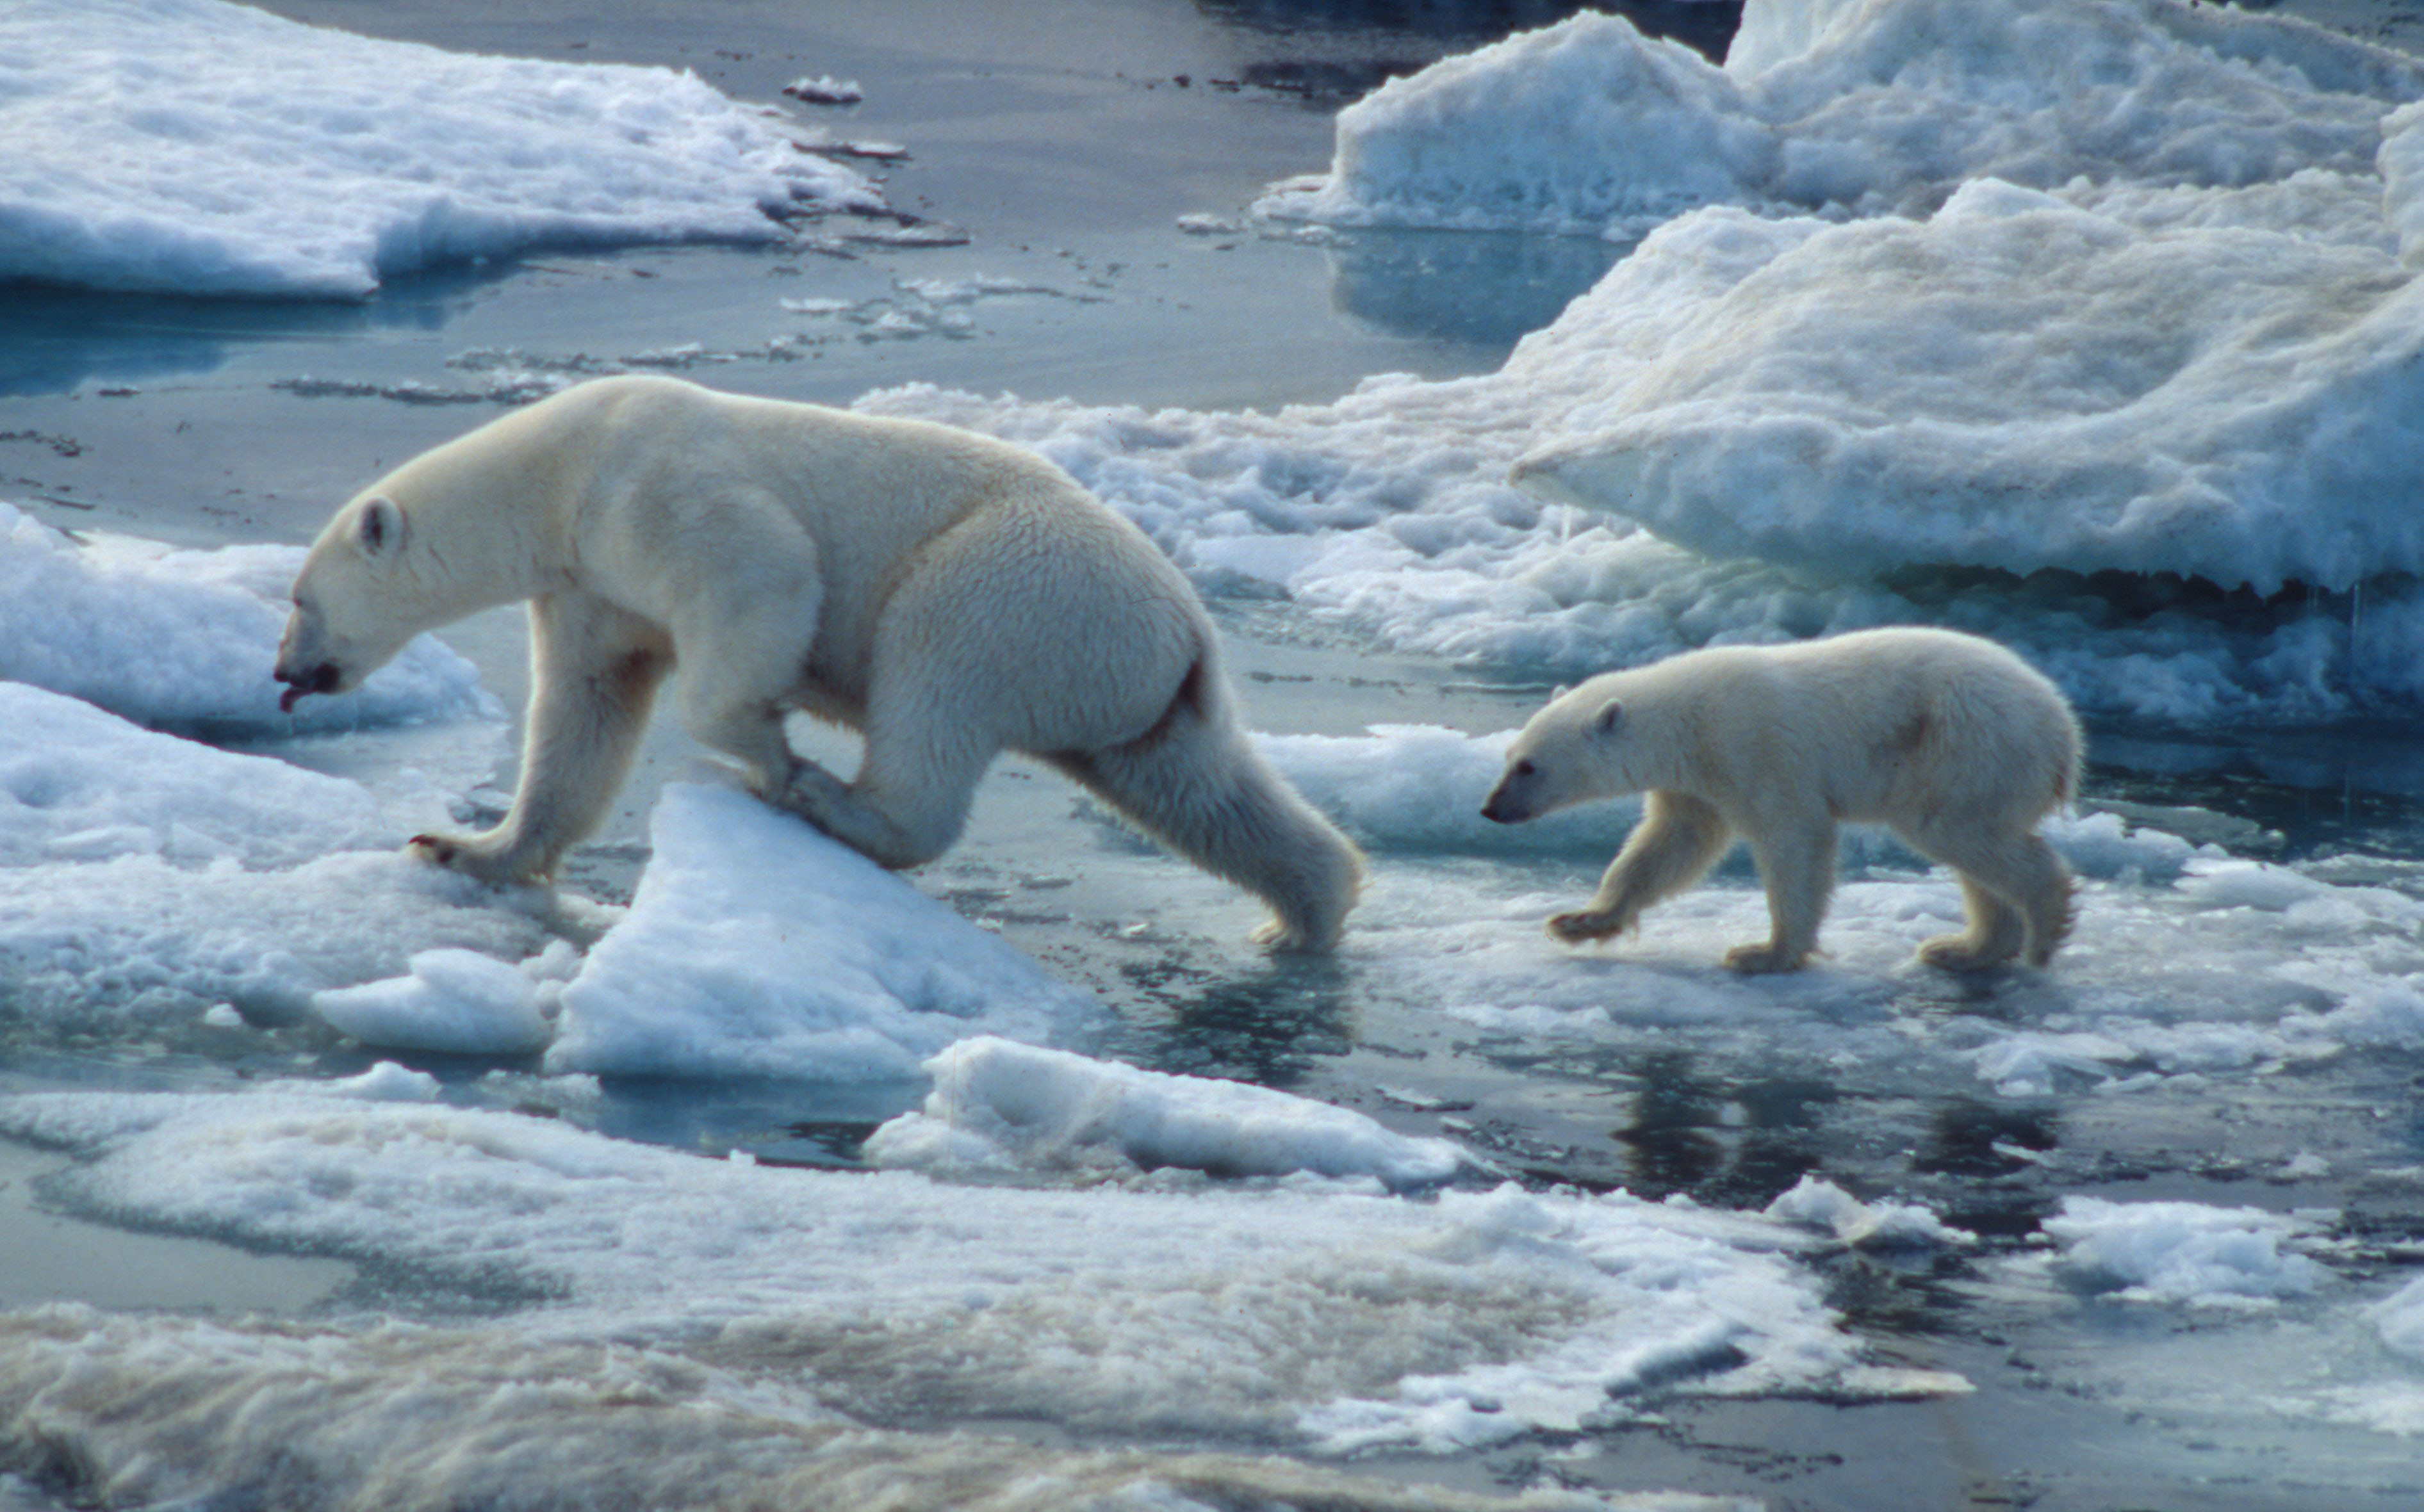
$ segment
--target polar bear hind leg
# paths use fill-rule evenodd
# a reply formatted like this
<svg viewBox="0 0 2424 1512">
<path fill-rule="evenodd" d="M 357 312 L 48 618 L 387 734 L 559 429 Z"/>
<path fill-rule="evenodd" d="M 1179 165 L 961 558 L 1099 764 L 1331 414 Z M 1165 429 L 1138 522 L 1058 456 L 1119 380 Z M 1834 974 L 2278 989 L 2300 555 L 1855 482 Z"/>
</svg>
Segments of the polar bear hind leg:
<svg viewBox="0 0 2424 1512">
<path fill-rule="evenodd" d="M 1137 740 L 1093 752 L 1055 754 L 1050 760 L 1124 817 L 1180 855 L 1267 901 L 1277 915 L 1253 935 L 1256 942 L 1280 950 L 1325 951 L 1334 946 L 1362 886 L 1363 860 L 1353 845 L 1287 785 L 1253 748 L 1222 703 L 1216 672 L 1200 663 L 1189 672 L 1164 719 Z"/>
<path fill-rule="evenodd" d="M 1985 969 L 2018 956 L 2032 966 L 2044 966 L 2067 935 L 2072 924 L 2074 885 L 2066 866 L 2043 837 L 2029 829 L 2002 835 L 1972 832 L 1949 823 L 1940 825 L 1896 825 L 1895 832 L 1921 852 L 1954 869 L 1962 881 L 1970 925 L 1967 932 L 1930 939 L 1920 947 L 1921 960 L 1935 967 L 1957 971 Z"/>
</svg>

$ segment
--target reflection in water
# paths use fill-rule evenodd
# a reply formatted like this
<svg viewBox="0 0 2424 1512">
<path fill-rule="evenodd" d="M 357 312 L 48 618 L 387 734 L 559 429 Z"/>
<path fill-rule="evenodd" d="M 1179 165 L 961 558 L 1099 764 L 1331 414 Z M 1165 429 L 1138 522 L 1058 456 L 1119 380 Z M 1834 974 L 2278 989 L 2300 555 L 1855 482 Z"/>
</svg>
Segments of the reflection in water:
<svg viewBox="0 0 2424 1512">
<path fill-rule="evenodd" d="M 1690 1051 L 1664 1051 L 1646 1056 L 1632 1069 L 1640 1083 L 1633 1098 L 1630 1121 L 1610 1137 L 1628 1148 L 1626 1189 L 1651 1200 L 1682 1191 L 1702 1202 L 1735 1207 L 1762 1207 L 1820 1165 L 1810 1140 L 1823 1106 L 1840 1098 L 1839 1090 L 1813 1078 L 1764 1077 L 1728 1086 L 1703 1074 Z"/>
<path fill-rule="evenodd" d="M 502 269 L 395 280 L 367 301 L 204 299 L 0 283 L 0 397 L 69 392 L 89 380 L 124 383 L 213 371 L 244 345 L 293 342 L 327 342 L 352 339 L 378 329 L 436 330 L 458 313 L 470 288 L 501 276 Z"/>
<path fill-rule="evenodd" d="M 1452 342 L 1503 349 L 1553 322 L 1573 297 L 1592 288 L 1632 247 L 1590 237 L 1534 236 L 1509 232 L 1416 231 L 1370 231 L 1340 234 L 1332 246 L 1333 304 L 1343 312 L 1395 335 L 1417 340 Z"/>
<path fill-rule="evenodd" d="M 1284 1090 L 1302 1080 L 1317 1057 L 1345 1057 L 1354 1045 L 1343 971 L 1333 961 L 1285 959 L 1251 977 L 1203 969 L 1171 960 L 1123 967 L 1123 973 L 1146 997 L 1166 1005 L 1171 1017 L 1158 1024 L 1135 1023 L 1092 1052 L 1161 1072 L 1239 1080 Z"/>
</svg>

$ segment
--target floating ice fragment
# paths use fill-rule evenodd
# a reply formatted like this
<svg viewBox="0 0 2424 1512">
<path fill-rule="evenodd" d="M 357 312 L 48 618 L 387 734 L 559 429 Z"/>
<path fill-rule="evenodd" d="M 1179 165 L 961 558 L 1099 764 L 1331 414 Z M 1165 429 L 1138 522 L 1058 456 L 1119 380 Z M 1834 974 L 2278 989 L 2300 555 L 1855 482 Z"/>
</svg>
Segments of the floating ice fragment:
<svg viewBox="0 0 2424 1512">
<path fill-rule="evenodd" d="M 846 105 L 860 103 L 864 98 L 863 90 L 856 80 L 841 80 L 830 74 L 799 78 L 782 87 L 782 94 L 817 105 Z"/>
<path fill-rule="evenodd" d="M 311 1010 L 332 1027 L 367 1045 L 471 1056 L 509 1057 L 535 1053 L 550 1042 L 554 1029 L 543 1009 L 562 990 L 558 982 L 541 981 L 535 974 L 474 951 L 442 947 L 414 954 L 407 976 L 313 994 Z"/>
<path fill-rule="evenodd" d="M 922 1110 L 904 1114 L 877 1129 L 864 1148 L 873 1164 L 948 1172 L 953 1166 L 1146 1170 L 1172 1166 L 1223 1176 L 1271 1176 L 1304 1171 L 1333 1178 L 1370 1176 L 1395 1189 L 1446 1182 L 1470 1162 L 1451 1141 L 1397 1135 L 1363 1114 L 1252 1085 L 1157 1073 L 987 1037 L 961 1041 L 924 1063 L 935 1085 Z"/>
<path fill-rule="evenodd" d="M 1832 1233 L 1835 1237 L 1855 1248 L 1883 1249 L 1908 1248 L 1966 1247 L 1977 1244 L 1975 1233 L 1948 1226 L 1928 1209 L 1906 1203 L 1863 1203 L 1834 1184 L 1806 1173 L 1794 1187 L 1778 1196 L 1764 1211 L 1771 1218 Z"/>
<path fill-rule="evenodd" d="M 2088 1291 L 2127 1300 L 2206 1307 L 2271 1307 L 2282 1298 L 2314 1291 L 2325 1273 L 2311 1259 L 2284 1248 L 2308 1229 L 2301 1220 L 2251 1208 L 2224 1208 L 2185 1202 L 2121 1202 L 2066 1195 L 2060 1214 L 2043 1220 L 2042 1230 L 2065 1247 L 2055 1264 L 2058 1272 Z"/>
<path fill-rule="evenodd" d="M 397 1062 L 382 1060 L 356 1076 L 311 1084 L 315 1092 L 324 1088 L 328 1096 L 370 1102 L 407 1103 L 426 1103 L 438 1101 L 442 1086 L 433 1074 L 406 1068 Z"/>
</svg>

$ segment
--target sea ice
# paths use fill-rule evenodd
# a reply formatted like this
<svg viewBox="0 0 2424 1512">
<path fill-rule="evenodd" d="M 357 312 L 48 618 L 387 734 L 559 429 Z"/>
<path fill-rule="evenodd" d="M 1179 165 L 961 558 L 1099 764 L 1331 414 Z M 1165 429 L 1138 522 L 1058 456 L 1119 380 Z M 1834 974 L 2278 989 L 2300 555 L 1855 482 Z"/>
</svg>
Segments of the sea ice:
<svg viewBox="0 0 2424 1512">
<path fill-rule="evenodd" d="M 782 237 L 778 216 L 806 208 L 880 208 L 877 188 L 853 170 L 798 150 L 774 115 L 732 102 L 687 72 L 470 56 L 306 25 L 222 0 L 24 0 L 0 10 L 0 135 L 10 143 L 11 172 L 0 191 L 0 278 L 180 294 L 361 296 L 396 273 L 550 245 Z"/>
<path fill-rule="evenodd" d="M 1879 1249 L 1974 1246 L 1976 1234 L 1946 1225 L 1934 1213 L 1914 1204 L 1887 1202 L 1863 1203 L 1831 1182 L 1806 1174 L 1794 1186 L 1774 1200 L 1764 1211 L 1770 1218 L 1827 1232 L 1854 1248 Z"/>
<path fill-rule="evenodd" d="M 323 1021 L 358 1041 L 379 1047 L 475 1056 L 514 1057 L 544 1049 L 555 1032 L 548 1011 L 561 995 L 561 985 L 476 951 L 433 948 L 410 957 L 407 976 L 314 993 L 310 1007 Z"/>
<path fill-rule="evenodd" d="M 301 548 L 258 544 L 183 551 L 129 538 L 104 536 L 82 543 L 0 501 L 0 678 L 63 692 L 144 724 L 260 737 L 357 728 L 365 725 L 502 716 L 470 663 L 431 637 L 421 636 L 359 689 L 338 697 L 306 700 L 290 714 L 279 710 L 280 687 L 271 676 L 292 581 L 305 555 Z"/>
<path fill-rule="evenodd" d="M 916 1078 L 921 1061 L 957 1040 L 979 1034 L 1045 1042 L 1093 1011 L 1091 997 L 1053 980 L 1026 957 L 804 821 L 734 790 L 678 784 L 664 788 L 651 822 L 652 855 L 626 918 L 591 949 L 578 976 L 563 988 L 557 1037 L 546 1055 L 549 1069 L 627 1075 L 862 1081 Z"/>
<path fill-rule="evenodd" d="M 1397 1135 L 1363 1114 L 1251 1084 L 1162 1074 L 985 1036 L 962 1041 L 923 1063 L 934 1085 L 923 1106 L 880 1126 L 865 1144 L 865 1157 L 878 1166 L 949 1172 L 959 1168 L 1073 1169 L 1133 1173 L 1174 1167 L 1223 1176 L 1279 1176 L 1301 1171 L 1331 1178 L 1369 1177 L 1393 1189 L 1427 1186 L 1451 1179 L 1472 1160 L 1449 1141 Z"/>
<path fill-rule="evenodd" d="M 478 1335 L 483 1350 L 611 1340 L 682 1369 L 729 1373 L 719 1399 L 883 1404 L 906 1424 L 1031 1417 L 1087 1432 L 1261 1440 L 1340 1453 L 1380 1444 L 1444 1452 L 1622 1416 L 1646 1396 L 1669 1393 L 1846 1392 L 1859 1359 L 1780 1223 L 1635 1199 L 1445 1191 L 1425 1202 L 1284 1185 L 1168 1191 L 946 1185 L 911 1172 L 834 1173 L 704 1159 L 518 1115 L 331 1097 L 300 1085 L 242 1095 L 46 1093 L 0 1102 L 0 1130 L 78 1153 L 58 1197 L 77 1212 L 384 1261 L 470 1294 L 547 1301 Z M 51 1373 L 44 1324 L 0 1323 L 0 1402 Z M 369 1417 L 416 1373 L 358 1376 Z M 63 1333 L 96 1340 L 117 1325 L 87 1317 Z M 214 1362 L 241 1371 L 244 1345 L 224 1341 Z"/>
</svg>

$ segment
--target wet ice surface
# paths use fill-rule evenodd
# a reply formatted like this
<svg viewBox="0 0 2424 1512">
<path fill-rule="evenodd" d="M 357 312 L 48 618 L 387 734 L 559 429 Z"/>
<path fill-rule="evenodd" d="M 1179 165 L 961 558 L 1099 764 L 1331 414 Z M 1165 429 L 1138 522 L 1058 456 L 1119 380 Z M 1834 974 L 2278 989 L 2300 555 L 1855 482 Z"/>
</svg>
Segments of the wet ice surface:
<svg viewBox="0 0 2424 1512">
<path fill-rule="evenodd" d="M 605 34 L 566 8 L 452 22 L 343 4 L 294 7 L 305 19 L 552 59 L 684 65 L 749 102 L 828 73 L 867 95 L 795 123 L 911 152 L 872 170 L 922 224 L 826 222 L 779 249 L 590 252 L 393 281 L 367 305 L 319 310 L 9 294 L 0 418 L 9 638 L 0 745 L 0 1112 L 45 1213 L 213 1247 L 233 1270 L 0 1323 L 0 1505 L 327 1490 L 373 1498 L 736 1501 L 812 1483 L 829 1499 L 1005 1505 L 1414 1504 L 1407 1482 L 1493 1499 L 1523 1487 L 1750 1497 L 1779 1506 L 2375 1506 L 2416 1498 L 2424 1363 L 2412 1270 L 2424 1218 L 2413 1083 L 2424 1037 L 2424 896 L 2396 582 L 2287 606 L 1989 578 L 1813 585 L 1766 566 L 1724 565 L 1502 485 L 1531 421 L 1487 401 L 1488 375 L 1624 248 L 1579 239 L 1258 229 L 1245 208 L 1268 183 L 1320 167 L 1339 103 L 1300 88 L 1487 40 L 1298 31 L 1106 4 L 1039 38 L 850 12 L 828 33 L 640 16 Z M 378 709 L 311 700 L 310 728 L 262 712 L 278 579 L 331 504 L 397 458 L 565 381 L 630 369 L 968 420 L 1042 445 L 1148 526 L 1212 596 L 1268 753 L 1370 851 L 1375 884 L 1335 963 L 1272 962 L 1243 945 L 1252 904 L 1136 842 L 1038 769 L 997 772 L 965 846 L 902 885 L 750 810 L 670 727 L 557 897 L 455 886 L 394 853 L 418 828 L 493 820 L 512 775 L 480 692 L 519 703 L 521 632 L 509 613 L 469 622 Z M 1510 730 L 1559 678 L 1701 640 L 1917 616 L 1971 624 L 2027 645 L 2098 716 L 2089 804 L 2049 832 L 2084 881 L 2081 930 L 2053 970 L 1955 981 L 1908 959 L 1958 914 L 1956 888 L 1885 840 L 1855 836 L 1820 963 L 1794 980 L 1741 981 L 1713 963 L 1765 922 L 1743 861 L 1603 949 L 1555 947 L 1538 921 L 1586 893 L 1635 810 L 1623 804 L 1509 830 L 1473 813 Z M 1587 326 L 1531 361 L 1542 392 L 1590 364 Z M 237 1315 L 288 1287 L 305 1325 Z M 1994 225 L 2097 210 L 1981 204 Z M 850 742 L 803 728 L 803 742 L 846 770 Z"/>
</svg>

